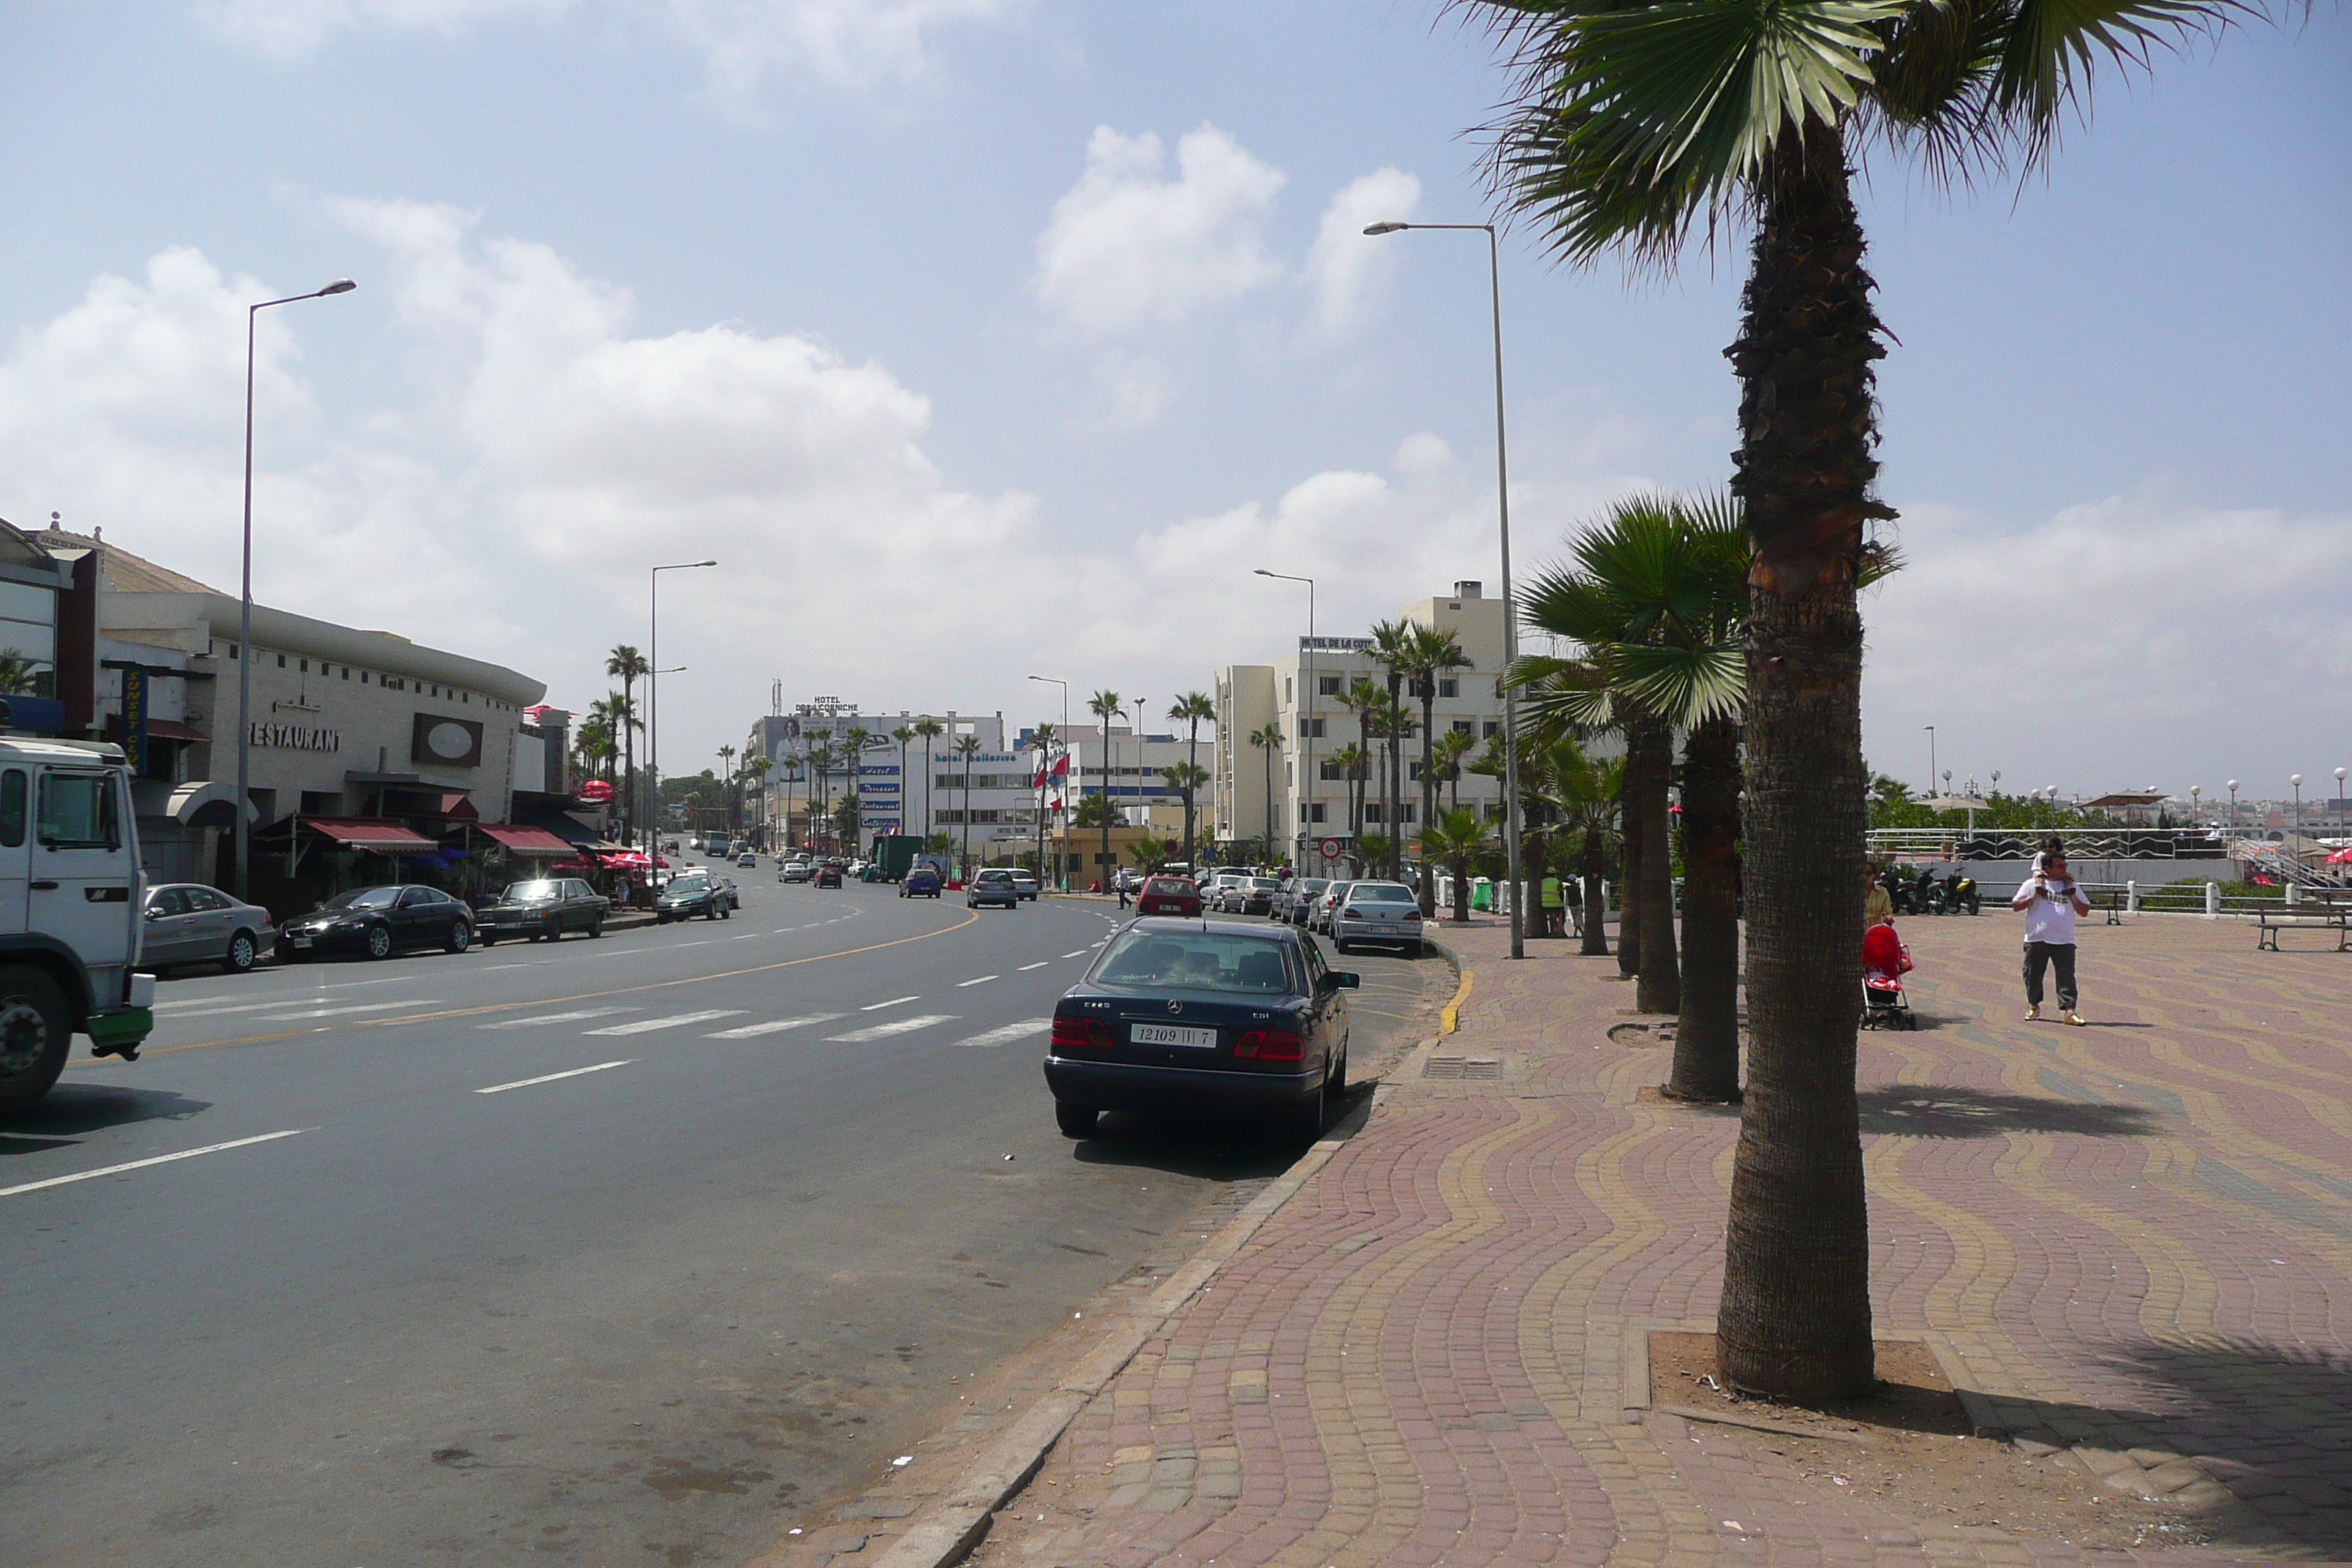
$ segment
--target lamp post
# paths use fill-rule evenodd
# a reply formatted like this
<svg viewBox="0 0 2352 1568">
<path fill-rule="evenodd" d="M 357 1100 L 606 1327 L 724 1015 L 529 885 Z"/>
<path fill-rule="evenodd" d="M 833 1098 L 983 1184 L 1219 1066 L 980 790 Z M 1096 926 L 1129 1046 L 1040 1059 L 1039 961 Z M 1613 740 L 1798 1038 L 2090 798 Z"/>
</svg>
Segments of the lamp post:
<svg viewBox="0 0 2352 1568">
<path fill-rule="evenodd" d="M 1935 792 L 1937 776 L 1936 766 L 1936 726 L 1932 724 L 1921 726 L 1929 737 L 1931 763 L 1929 779 L 1929 791 L 1931 795 Z"/>
<path fill-rule="evenodd" d="M 1369 236 L 1382 236 L 1410 229 L 1431 229 L 1482 232 L 1488 240 L 1496 432 L 1498 521 L 1502 596 L 1505 602 L 1504 661 L 1507 672 L 1517 656 L 1517 611 L 1511 576 L 1507 470 L 1499 286 L 1499 256 L 1496 227 L 1489 224 L 1433 224 L 1385 221 L 1370 224 L 1363 232 Z M 1525 958 L 1525 922 L 1521 894 L 1520 810 L 1515 688 L 1507 681 L 1504 686 L 1505 796 L 1504 819 L 1507 872 L 1511 887 L 1511 958 Z"/>
<path fill-rule="evenodd" d="M 2340 837 L 2344 826 L 2344 791 L 2348 771 L 2345 766 L 2338 766 L 2333 770 L 2333 775 L 2336 783 L 2336 827 Z"/>
<path fill-rule="evenodd" d="M 2298 773 L 2291 775 L 2290 781 L 2294 795 L 2294 804 L 2292 822 L 2292 835 L 2296 837 L 2300 837 L 2300 788 L 2303 782 L 2303 775 Z"/>
<path fill-rule="evenodd" d="M 353 291 L 358 285 L 346 277 L 310 293 L 259 302 L 248 307 L 248 342 L 244 458 L 242 549 L 238 689 L 237 776 L 234 820 L 234 891 L 240 901 L 247 899 L 249 858 L 250 691 L 254 655 L 251 647 L 253 530 L 252 525 L 256 321 L 260 309 Z"/>
<path fill-rule="evenodd" d="M 1297 865 L 1300 875 L 1306 874 L 1307 844 L 1312 834 L 1313 764 L 1313 705 L 1317 691 L 1317 674 L 1314 662 L 1316 648 L 1316 584 L 1313 577 L 1283 574 L 1258 567 L 1254 574 L 1267 578 L 1305 584 L 1309 593 L 1309 624 L 1304 675 L 1305 688 L 1301 707 L 1299 815 Z"/>
<path fill-rule="evenodd" d="M 2238 814 L 2237 798 L 2240 788 L 2240 781 L 2233 778 L 2226 781 L 2226 787 L 2230 795 L 2230 809 L 2229 825 L 2233 830 L 2238 825 Z"/>
<path fill-rule="evenodd" d="M 1069 731 L 1068 680 L 1032 674 L 1025 677 L 1028 680 L 1056 685 L 1061 689 L 1062 701 L 1062 727 L 1059 736 L 1064 754 L 1068 755 L 1072 745 Z M 1063 824 L 1066 842 L 1070 836 L 1066 831 L 1070 826 L 1066 820 Z M 1066 783 L 1064 798 L 1067 799 Z M 1062 890 L 1068 890 L 1065 882 Z"/>
<path fill-rule="evenodd" d="M 649 751 L 646 773 L 647 816 L 652 822 L 653 844 L 657 849 L 659 827 L 658 741 L 658 675 L 663 672 L 657 668 L 649 668 L 648 743 Z M 658 667 L 658 576 L 661 572 L 714 567 L 719 563 L 714 559 L 695 562 L 657 565 L 649 570 L 649 625 L 648 666 Z"/>
<path fill-rule="evenodd" d="M 2204 826 L 2201 816 L 2201 784 L 2192 784 L 2189 788 L 2192 803 L 2192 821 L 2199 826 Z"/>
</svg>

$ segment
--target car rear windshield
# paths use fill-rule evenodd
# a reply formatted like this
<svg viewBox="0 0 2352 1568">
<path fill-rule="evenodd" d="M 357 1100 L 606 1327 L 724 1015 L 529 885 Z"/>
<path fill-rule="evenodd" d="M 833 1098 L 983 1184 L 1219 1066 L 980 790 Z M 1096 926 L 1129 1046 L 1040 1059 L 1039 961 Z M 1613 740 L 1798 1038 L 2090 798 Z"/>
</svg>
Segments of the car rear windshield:
<svg viewBox="0 0 2352 1568">
<path fill-rule="evenodd" d="M 1150 895 L 1176 897 L 1190 896 L 1197 890 L 1189 879 L 1174 878 L 1155 878 L 1147 883 L 1144 891 Z"/>
<path fill-rule="evenodd" d="M 1400 884 L 1387 883 L 1365 883 L 1350 886 L 1347 895 L 1349 901 L 1367 903 L 1412 903 L 1416 897 L 1411 889 Z"/>
<path fill-rule="evenodd" d="M 1275 890 L 1280 886 L 1276 879 L 1261 877 L 1251 879 L 1252 889 Z"/>
<path fill-rule="evenodd" d="M 558 881 L 541 880 L 516 884 L 508 890 L 508 897 L 517 902 L 548 901 L 560 898 L 562 892 L 562 886 Z"/>
<path fill-rule="evenodd" d="M 1227 992 L 1263 995 L 1291 994 L 1294 988 L 1280 942 L 1238 934 L 1129 931 L 1114 940 L 1092 973 L 1095 982 L 1111 985 Z"/>
</svg>

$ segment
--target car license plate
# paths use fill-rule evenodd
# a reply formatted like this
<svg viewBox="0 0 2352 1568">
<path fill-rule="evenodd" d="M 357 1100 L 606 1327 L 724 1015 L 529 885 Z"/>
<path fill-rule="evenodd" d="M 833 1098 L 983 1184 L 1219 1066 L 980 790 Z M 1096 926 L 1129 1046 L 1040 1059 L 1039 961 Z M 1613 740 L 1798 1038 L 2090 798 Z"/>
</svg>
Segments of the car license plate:
<svg viewBox="0 0 2352 1568">
<path fill-rule="evenodd" d="M 1152 1024 L 1135 1024 L 1130 1026 L 1132 1044 L 1194 1048 L 1213 1049 L 1217 1043 L 1217 1031 L 1213 1028 L 1183 1026 Z"/>
<path fill-rule="evenodd" d="M 297 948 L 307 948 L 312 946 L 313 941 L 312 937 L 297 935 L 291 938 L 291 944 Z"/>
</svg>

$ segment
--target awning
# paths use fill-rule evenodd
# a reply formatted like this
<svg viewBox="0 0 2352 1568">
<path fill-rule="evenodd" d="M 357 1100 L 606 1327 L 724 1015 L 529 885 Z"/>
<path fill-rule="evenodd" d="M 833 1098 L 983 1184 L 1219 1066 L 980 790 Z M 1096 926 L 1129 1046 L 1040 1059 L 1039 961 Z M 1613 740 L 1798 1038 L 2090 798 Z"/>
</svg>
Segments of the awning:
<svg viewBox="0 0 2352 1568">
<path fill-rule="evenodd" d="M 211 738 L 203 731 L 178 721 L 151 718 L 145 726 L 149 738 L 203 743 L 208 743 Z"/>
<path fill-rule="evenodd" d="M 392 855 L 440 854 L 442 847 L 397 823 L 373 819 L 331 819 L 301 817 L 301 826 L 314 830 L 346 847 Z"/>
<path fill-rule="evenodd" d="M 478 812 L 470 802 L 467 792 L 443 792 L 438 802 L 438 814 L 450 819 L 472 822 L 478 821 Z"/>
<path fill-rule="evenodd" d="M 223 781 L 196 781 L 172 787 L 162 814 L 184 826 L 233 827 L 235 819 L 235 785 Z M 249 803 L 247 809 L 248 822 L 258 820 L 258 812 Z"/>
<path fill-rule="evenodd" d="M 572 854 L 573 846 L 540 828 L 502 825 L 478 825 L 478 830 L 505 847 L 509 853 L 528 857 L 559 857 Z"/>
</svg>

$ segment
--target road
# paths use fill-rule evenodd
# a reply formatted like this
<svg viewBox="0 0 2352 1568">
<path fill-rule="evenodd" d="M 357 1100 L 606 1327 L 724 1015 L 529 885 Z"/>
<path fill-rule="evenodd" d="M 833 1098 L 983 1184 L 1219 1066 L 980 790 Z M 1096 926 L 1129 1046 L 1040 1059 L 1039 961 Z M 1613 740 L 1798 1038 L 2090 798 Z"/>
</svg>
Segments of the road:
<svg viewBox="0 0 2352 1568">
<path fill-rule="evenodd" d="M 0 1133 L 0 1563 L 680 1563 L 742 1561 L 798 1506 L 856 1485 L 954 1408 L 953 1385 L 1035 1340 L 1220 1191 L 1277 1173 L 1297 1152 L 1261 1130 L 1107 1121 L 1104 1135 L 1075 1145 L 1056 1134 L 1037 1067 L 1052 1005 L 1123 916 L 1103 901 L 1048 899 L 1011 912 L 898 899 L 888 886 L 779 887 L 770 869 L 736 871 L 746 904 L 732 920 L 383 962 L 325 962 L 159 984 L 159 1031 L 137 1065 L 79 1058 L 48 1101 Z M 1443 964 L 1358 956 L 1357 1059 L 1445 990 Z"/>
</svg>

